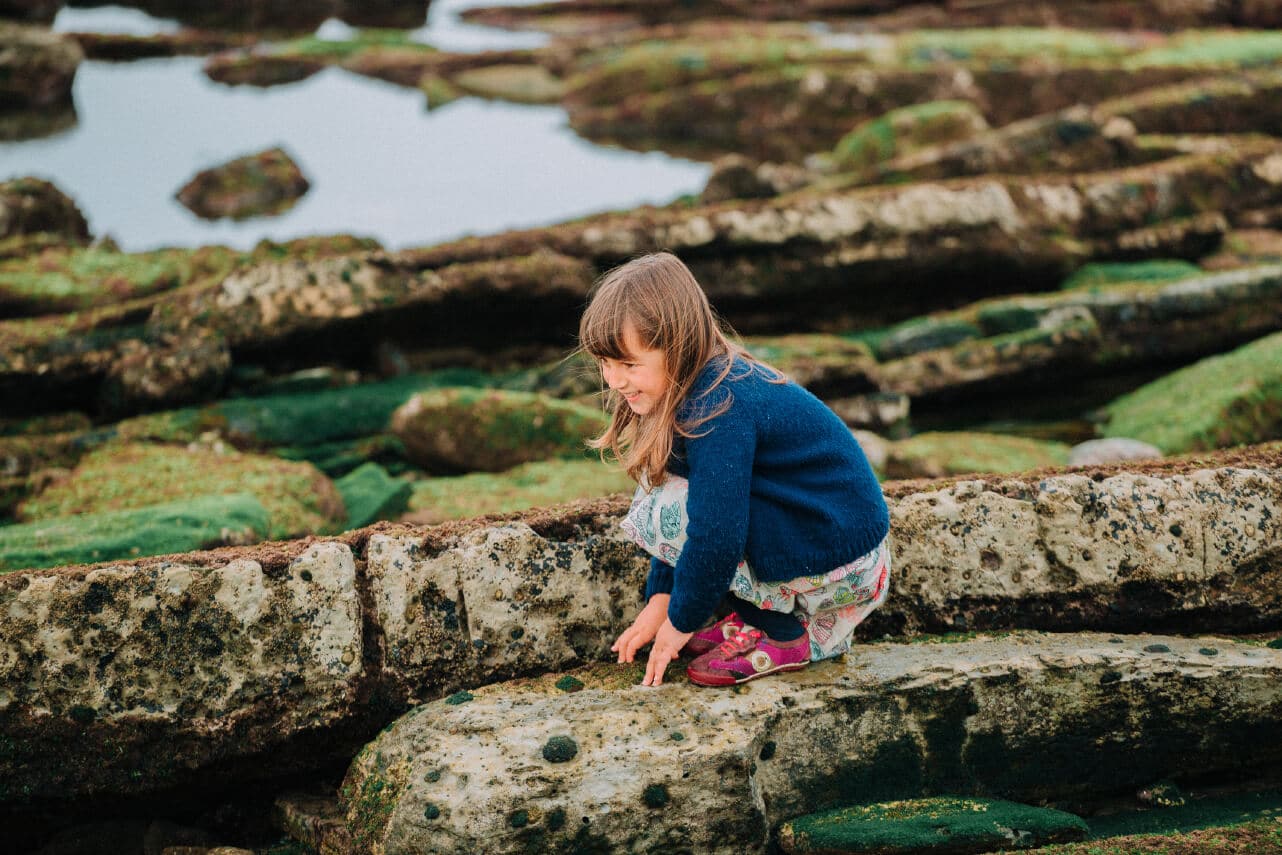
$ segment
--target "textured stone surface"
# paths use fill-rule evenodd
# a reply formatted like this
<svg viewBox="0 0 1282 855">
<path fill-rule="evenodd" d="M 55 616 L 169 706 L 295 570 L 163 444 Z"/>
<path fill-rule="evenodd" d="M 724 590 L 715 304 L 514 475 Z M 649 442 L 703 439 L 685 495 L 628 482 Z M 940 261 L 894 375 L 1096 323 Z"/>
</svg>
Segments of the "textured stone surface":
<svg viewBox="0 0 1282 855">
<path fill-rule="evenodd" d="M 350 548 L 338 543 L 317 543 L 274 573 L 255 560 L 235 559 L 212 569 L 181 562 L 106 566 L 81 571 L 9 575 L 0 582 L 0 719 L 5 737 L 0 758 L 0 800 L 63 799 L 78 793 L 131 794 L 182 782 L 203 766 L 270 759 L 277 772 L 297 764 L 276 751 L 288 739 L 322 732 L 351 709 L 362 668 L 362 617 L 356 590 L 356 568 Z"/>
<path fill-rule="evenodd" d="M 300 541 L 97 567 L 0 575 L 0 761 L 1 802 L 73 798 L 111 791 L 124 794 L 312 769 L 334 750 L 353 750 L 409 703 L 453 694 L 449 706 L 468 707 L 475 686 L 599 660 L 637 610 L 648 563 L 616 525 L 628 503 L 621 497 L 498 521 L 478 521 L 424 529 L 381 525 L 332 540 Z M 891 503 L 895 577 L 889 598 L 860 631 L 861 639 L 895 631 L 1013 628 L 1214 631 L 1272 630 L 1282 625 L 1277 520 L 1282 518 L 1282 448 L 1262 447 L 1191 461 L 1175 460 L 951 483 L 903 482 L 886 485 Z M 605 673 L 627 684 L 639 675 L 609 667 Z M 579 738 L 578 758 L 591 749 Z"/>
<path fill-rule="evenodd" d="M 375 535 L 369 540 L 367 566 L 373 611 L 371 617 L 382 633 L 385 656 L 383 679 L 411 688 L 482 684 L 511 674 L 548 671 L 572 662 L 599 659 L 641 608 L 641 586 L 648 563 L 615 525 L 607 523 L 574 541 L 546 541 L 521 522 L 481 529 L 464 536 L 447 550 L 426 553 L 415 538 Z"/>
<path fill-rule="evenodd" d="M 39 233 L 54 233 L 73 243 L 85 242 L 89 236 L 87 222 L 72 199 L 51 183 L 36 178 L 20 178 L 0 183 L 0 239 Z"/>
<path fill-rule="evenodd" d="M 766 851 L 773 827 L 793 817 L 841 804 L 907 799 L 930 792 L 985 793 L 1016 801 L 1089 802 L 1174 772 L 1262 771 L 1282 758 L 1272 732 L 1282 708 L 1282 652 L 1216 639 L 1217 656 L 1199 653 L 1206 640 L 1142 635 L 1111 641 L 1107 635 L 1014 634 L 945 644 L 871 644 L 802 672 L 755 682 L 737 693 L 704 689 L 676 679 L 655 690 L 634 685 L 635 667 L 598 665 L 584 675 L 585 689 L 568 695 L 553 689 L 551 677 L 478 689 L 467 704 L 426 704 L 396 722 L 355 759 L 341 790 L 354 852 L 518 852 L 578 846 L 639 852 L 663 848 L 715 852 Z M 578 752 L 566 763 L 549 762 L 541 748 L 557 736 L 575 740 Z M 1166 652 L 1144 650 L 1160 642 Z"/>
</svg>

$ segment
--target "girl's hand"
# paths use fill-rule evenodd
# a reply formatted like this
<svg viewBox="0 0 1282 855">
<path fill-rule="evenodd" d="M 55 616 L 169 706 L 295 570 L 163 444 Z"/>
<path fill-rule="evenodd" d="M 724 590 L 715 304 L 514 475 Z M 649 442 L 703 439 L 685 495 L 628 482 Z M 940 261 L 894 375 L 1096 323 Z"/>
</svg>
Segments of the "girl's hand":
<svg viewBox="0 0 1282 855">
<path fill-rule="evenodd" d="M 655 636 L 654 644 L 648 658 L 646 674 L 641 685 L 656 686 L 661 684 L 668 663 L 677 657 L 680 651 L 694 634 L 679 632 L 666 618 Z"/>
<path fill-rule="evenodd" d="M 611 650 L 618 653 L 618 663 L 633 662 L 637 651 L 655 638 L 657 632 L 667 619 L 667 610 L 670 598 L 670 594 L 654 594 L 629 628 L 624 631 L 612 645 Z"/>
</svg>

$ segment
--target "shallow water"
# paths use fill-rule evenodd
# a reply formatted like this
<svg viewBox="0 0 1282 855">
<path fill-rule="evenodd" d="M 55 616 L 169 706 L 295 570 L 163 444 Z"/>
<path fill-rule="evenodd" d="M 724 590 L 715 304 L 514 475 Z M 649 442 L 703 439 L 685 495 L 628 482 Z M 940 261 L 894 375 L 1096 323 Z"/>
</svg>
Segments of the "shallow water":
<svg viewBox="0 0 1282 855">
<path fill-rule="evenodd" d="M 429 244 L 468 234 L 547 224 L 599 211 L 663 203 L 702 188 L 710 167 L 658 153 L 640 153 L 590 144 L 569 130 L 563 109 L 555 106 L 525 106 L 467 97 L 429 114 L 422 93 L 333 69 L 293 84 L 265 89 L 221 86 L 205 78 L 198 57 L 123 63 L 85 62 L 73 89 L 78 125 L 56 136 L 0 145 L 0 181 L 29 174 L 52 181 L 78 201 L 95 235 L 109 234 L 127 251 L 218 243 L 247 248 L 263 238 L 281 240 L 305 235 L 347 232 L 374 237 L 390 248 Z M 286 148 L 313 186 L 294 208 L 281 216 L 243 221 L 203 222 L 172 197 L 197 171 L 275 145 Z M 455 15 L 470 2 L 433 2 L 427 23 L 415 37 L 453 48 L 509 47 L 525 36 L 460 24 Z M 56 22 L 58 29 L 97 29 L 144 33 L 169 25 L 132 9 L 65 9 Z M 346 25 L 331 20 L 321 33 L 341 35 Z"/>
</svg>

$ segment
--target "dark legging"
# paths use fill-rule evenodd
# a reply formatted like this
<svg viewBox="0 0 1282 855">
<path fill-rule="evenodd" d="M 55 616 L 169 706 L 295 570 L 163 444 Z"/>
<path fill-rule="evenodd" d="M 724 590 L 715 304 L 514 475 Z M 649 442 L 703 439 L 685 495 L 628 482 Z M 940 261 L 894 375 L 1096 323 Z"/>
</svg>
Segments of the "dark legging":
<svg viewBox="0 0 1282 855">
<path fill-rule="evenodd" d="M 792 614 L 763 609 L 732 594 L 728 594 L 725 603 L 729 610 L 736 612 L 745 623 L 760 630 L 771 639 L 777 641 L 792 641 L 805 633 L 804 625 Z"/>
</svg>

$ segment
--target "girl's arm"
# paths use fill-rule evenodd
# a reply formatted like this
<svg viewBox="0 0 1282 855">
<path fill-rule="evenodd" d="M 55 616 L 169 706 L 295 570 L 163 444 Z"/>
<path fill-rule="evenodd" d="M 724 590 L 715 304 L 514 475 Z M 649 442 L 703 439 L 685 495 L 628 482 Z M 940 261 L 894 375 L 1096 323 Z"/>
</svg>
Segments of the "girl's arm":
<svg viewBox="0 0 1282 855">
<path fill-rule="evenodd" d="M 730 409 L 700 426 L 695 432 L 703 435 L 686 440 L 686 461 L 689 468 L 688 482 L 686 541 L 673 572 L 672 598 L 669 605 L 668 616 L 674 628 L 681 633 L 695 632 L 708 620 L 728 590 L 738 564 L 744 555 L 747 539 L 750 488 L 757 433 L 748 407 L 732 405 Z"/>
</svg>

